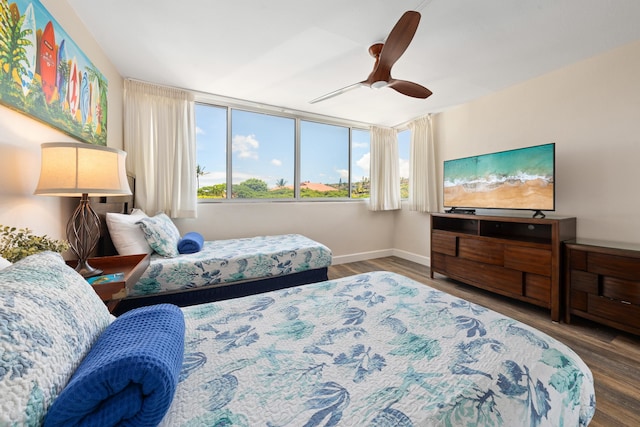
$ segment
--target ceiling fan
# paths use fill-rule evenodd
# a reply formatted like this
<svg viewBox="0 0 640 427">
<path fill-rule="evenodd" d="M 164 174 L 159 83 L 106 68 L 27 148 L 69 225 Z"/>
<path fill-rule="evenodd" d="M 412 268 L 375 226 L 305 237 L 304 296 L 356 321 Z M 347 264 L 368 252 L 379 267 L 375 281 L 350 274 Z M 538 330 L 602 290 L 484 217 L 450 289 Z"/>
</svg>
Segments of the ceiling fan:
<svg viewBox="0 0 640 427">
<path fill-rule="evenodd" d="M 369 47 L 369 54 L 375 58 L 373 70 L 365 80 L 321 96 L 310 101 L 311 104 L 331 98 L 362 86 L 376 88 L 389 87 L 404 95 L 416 98 L 426 98 L 433 94 L 430 90 L 416 83 L 392 78 L 390 73 L 393 65 L 406 50 L 413 38 L 418 26 L 421 16 L 419 12 L 413 11 L 407 11 L 401 17 L 391 31 L 385 43 L 375 43 Z"/>
</svg>

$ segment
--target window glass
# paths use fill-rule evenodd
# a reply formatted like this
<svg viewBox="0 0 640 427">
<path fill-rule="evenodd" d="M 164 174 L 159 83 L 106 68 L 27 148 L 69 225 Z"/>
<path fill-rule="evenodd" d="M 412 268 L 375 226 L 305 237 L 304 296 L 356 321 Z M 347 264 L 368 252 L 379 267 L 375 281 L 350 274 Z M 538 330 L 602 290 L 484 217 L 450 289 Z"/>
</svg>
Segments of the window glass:
<svg viewBox="0 0 640 427">
<path fill-rule="evenodd" d="M 195 103 L 197 158 L 196 172 L 199 199 L 294 199 L 298 190 L 300 198 L 368 198 L 370 190 L 369 183 L 370 131 L 296 118 L 244 110 L 204 103 Z M 300 141 L 296 140 L 298 122 Z"/>
<path fill-rule="evenodd" d="M 351 166 L 352 188 L 351 195 L 352 198 L 370 198 L 370 133 L 368 130 L 352 129 L 352 142 L 351 151 L 352 157 Z"/>
<path fill-rule="evenodd" d="M 300 121 L 300 198 L 349 197 L 349 128 L 345 127 L 307 121 Z"/>
<path fill-rule="evenodd" d="M 232 113 L 231 128 L 232 140 L 232 198 L 294 198 L 294 191 L 295 119 L 233 109 Z"/>
<path fill-rule="evenodd" d="M 410 143 L 411 133 L 408 129 L 398 133 L 398 145 L 399 165 L 400 187 L 401 199 L 408 199 L 409 195 L 409 179 L 410 157 Z"/>
<path fill-rule="evenodd" d="M 198 192 L 198 198 L 205 199 L 218 199 L 226 197 L 227 170 L 226 165 L 226 147 L 227 133 L 226 126 L 227 108 L 195 103 L 196 125 L 197 164 L 196 168 Z"/>
</svg>

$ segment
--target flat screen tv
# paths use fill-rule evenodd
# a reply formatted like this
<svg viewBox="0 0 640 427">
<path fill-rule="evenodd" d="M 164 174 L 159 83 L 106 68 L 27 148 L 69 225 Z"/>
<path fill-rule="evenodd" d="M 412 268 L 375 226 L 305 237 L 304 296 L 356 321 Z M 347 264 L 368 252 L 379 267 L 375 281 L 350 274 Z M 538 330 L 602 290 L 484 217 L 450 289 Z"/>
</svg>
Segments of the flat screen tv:
<svg viewBox="0 0 640 427">
<path fill-rule="evenodd" d="M 534 217 L 544 217 L 543 211 L 555 211 L 555 143 L 540 145 L 444 161 L 443 191 L 445 208 L 452 208 L 446 212 L 458 212 L 473 213 L 475 209 L 483 209 L 534 210 Z"/>
</svg>

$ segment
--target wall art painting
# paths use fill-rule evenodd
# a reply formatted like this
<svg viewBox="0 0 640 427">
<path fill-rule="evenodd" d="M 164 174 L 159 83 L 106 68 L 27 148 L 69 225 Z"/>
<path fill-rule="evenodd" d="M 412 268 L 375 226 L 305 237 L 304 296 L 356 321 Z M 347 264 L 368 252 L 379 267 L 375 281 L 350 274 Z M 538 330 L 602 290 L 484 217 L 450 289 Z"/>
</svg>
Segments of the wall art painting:
<svg viewBox="0 0 640 427">
<path fill-rule="evenodd" d="M 107 80 L 80 49 L 38 0 L 0 0 L 0 17 L 2 21 L 0 28 L 0 103 L 10 108 L 15 109 L 85 142 L 100 145 L 107 145 Z"/>
</svg>

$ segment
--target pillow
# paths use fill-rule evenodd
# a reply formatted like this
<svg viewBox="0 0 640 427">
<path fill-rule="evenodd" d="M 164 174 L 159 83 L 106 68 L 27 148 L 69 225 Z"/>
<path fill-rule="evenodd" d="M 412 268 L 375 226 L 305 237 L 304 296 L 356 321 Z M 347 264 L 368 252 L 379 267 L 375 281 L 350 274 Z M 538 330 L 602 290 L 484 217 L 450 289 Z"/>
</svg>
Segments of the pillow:
<svg viewBox="0 0 640 427">
<path fill-rule="evenodd" d="M 45 427 L 78 425 L 101 426 L 124 425 L 139 426 L 157 426 L 166 413 L 173 399 L 183 359 L 185 323 L 183 313 L 176 305 L 162 304 L 132 310 L 124 314 L 113 322 L 98 339 L 74 374 L 67 386 L 52 405 L 45 419 Z"/>
<path fill-rule="evenodd" d="M 140 254 L 144 253 L 149 254 L 153 252 L 153 250 L 146 241 L 144 233 L 140 227 L 136 222 L 143 218 L 149 217 L 140 209 L 133 209 L 132 214 L 107 213 L 106 218 L 107 226 L 112 240 L 116 249 L 120 255 L 127 255 Z"/>
<path fill-rule="evenodd" d="M 138 220 L 147 242 L 152 249 L 159 254 L 166 257 L 174 257 L 179 255 L 177 247 L 180 238 L 180 234 L 176 226 L 167 215 L 163 213 L 159 213 L 153 217 L 149 217 Z"/>
<path fill-rule="evenodd" d="M 59 253 L 46 251 L 29 256 L 0 271 L 0 376 L 0 425 L 42 425 L 47 410 L 67 383 L 78 366 L 98 337 L 113 320 L 104 304 L 86 280 L 64 262 Z"/>
<path fill-rule="evenodd" d="M 187 232 L 179 241 L 177 246 L 179 254 L 190 254 L 199 252 L 203 248 L 204 242 L 204 237 L 200 233 L 194 232 Z"/>
<path fill-rule="evenodd" d="M 12 263 L 4 258 L 2 257 L 0 257 L 0 270 L 1 270 L 11 265 L 12 265 Z"/>
</svg>

